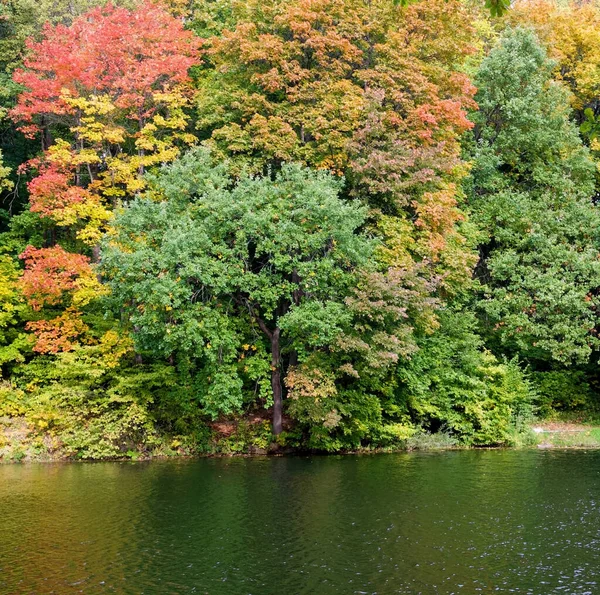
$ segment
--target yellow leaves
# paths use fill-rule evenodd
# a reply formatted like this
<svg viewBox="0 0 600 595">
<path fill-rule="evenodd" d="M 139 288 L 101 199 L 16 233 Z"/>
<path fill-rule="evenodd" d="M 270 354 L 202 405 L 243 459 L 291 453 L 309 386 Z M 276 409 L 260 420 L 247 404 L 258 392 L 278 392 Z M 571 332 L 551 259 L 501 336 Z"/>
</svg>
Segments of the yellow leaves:
<svg viewBox="0 0 600 595">
<path fill-rule="evenodd" d="M 65 166 L 82 167 L 91 178 L 88 189 L 98 195 L 113 199 L 139 194 L 147 187 L 142 177 L 149 168 L 173 161 L 180 155 L 180 145 L 194 144 L 195 136 L 185 131 L 189 117 L 182 110 L 191 100 L 182 86 L 171 89 L 152 93 L 144 107 L 145 112 L 134 115 L 123 110 L 115 99 L 106 94 L 93 94 L 75 97 L 66 89 L 62 89 L 61 100 L 72 109 L 75 117 L 75 125 L 70 128 L 76 139 L 74 145 L 60 139 L 48 150 L 48 159 Z M 93 232 L 92 226 L 86 226 L 86 231 L 80 232 L 80 238 L 89 243 L 97 241 L 98 235 Z M 70 225 L 81 213 L 72 211 L 63 213 L 60 225 Z M 108 217 L 96 208 L 95 216 L 87 215 L 91 219 L 107 221 Z M 135 148 L 135 152 L 128 151 L 125 146 L 130 142 Z"/>
<path fill-rule="evenodd" d="M 72 202 L 58 208 L 53 209 L 51 217 L 57 224 L 65 227 L 72 226 L 83 225 L 76 233 L 76 237 L 89 246 L 94 246 L 98 244 L 104 234 L 105 226 L 112 217 L 112 212 L 102 204 L 99 196 L 91 193 L 86 193 L 86 200 L 79 202 Z"/>
<path fill-rule="evenodd" d="M 251 119 L 248 126 L 248 133 L 252 139 L 252 143 L 255 149 L 285 160 L 291 160 L 294 156 L 294 152 L 297 142 L 297 136 L 294 130 L 283 118 L 276 116 L 272 116 L 268 118 L 256 113 Z"/>
<path fill-rule="evenodd" d="M 197 142 L 197 140 L 196 136 L 190 133 L 184 133 L 179 136 L 179 137 L 183 143 L 188 144 L 186 145 L 191 145 Z"/>
<path fill-rule="evenodd" d="M 181 86 L 168 91 L 162 92 L 156 92 L 152 94 L 153 101 L 158 105 L 161 105 L 171 110 L 181 109 L 189 104 L 189 99 Z"/>
<path fill-rule="evenodd" d="M 126 141 L 126 132 L 124 128 L 114 125 L 109 125 L 98 122 L 91 118 L 84 118 L 80 126 L 72 127 L 71 131 L 78 136 L 80 140 L 86 141 L 92 144 L 99 144 L 106 143 L 115 145 L 122 144 Z M 101 159 L 90 150 L 89 154 L 94 156 L 96 162 Z"/>
<path fill-rule="evenodd" d="M 108 95 L 91 95 L 87 97 L 71 97 L 66 89 L 60 99 L 79 112 L 78 122 L 76 126 L 71 127 L 71 131 L 77 136 L 80 142 L 84 141 L 94 144 L 108 143 L 113 144 L 123 144 L 126 139 L 126 133 L 124 128 L 115 124 L 108 116 L 112 115 L 115 111 L 116 107 Z M 92 162 L 99 160 L 97 154 Z M 91 151 L 87 154 L 91 156 L 93 152 Z"/>
<path fill-rule="evenodd" d="M 72 163 L 77 165 L 81 165 L 96 164 L 101 163 L 101 159 L 99 155 L 92 149 L 87 148 L 81 150 L 73 155 Z"/>
<path fill-rule="evenodd" d="M 91 223 L 81 229 L 77 232 L 76 237 L 84 243 L 90 246 L 94 246 L 99 243 L 103 236 L 103 230 L 95 224 Z"/>
<path fill-rule="evenodd" d="M 106 159 L 107 170 L 99 176 L 99 180 L 95 183 L 95 187 L 106 196 L 113 197 L 121 197 L 130 194 L 134 195 L 144 189 L 146 185 L 140 174 L 143 169 L 142 159 L 138 156 L 130 157 L 114 157 Z"/>
<path fill-rule="evenodd" d="M 405 218 L 386 216 L 382 216 L 378 219 L 376 227 L 383 240 L 382 244 L 376 248 L 376 257 L 378 261 L 390 267 L 404 268 L 410 271 L 414 266 L 414 261 L 410 251 L 415 248 L 414 229 L 413 223 Z"/>
<path fill-rule="evenodd" d="M 75 109 L 79 110 L 85 116 L 104 116 L 116 110 L 116 108 L 110 97 L 106 94 L 100 95 L 94 95 L 73 97 L 68 89 L 62 89 L 60 98 L 68 105 Z"/>
<path fill-rule="evenodd" d="M 96 276 L 93 272 L 83 274 L 78 278 L 75 290 L 72 295 L 72 302 L 75 307 L 80 308 L 88 304 L 98 298 L 109 294 L 110 290 L 108 286 L 101 284 Z"/>
<path fill-rule="evenodd" d="M 65 140 L 58 138 L 55 143 L 47 150 L 46 157 L 49 162 L 64 166 L 69 166 L 72 162 L 74 154 L 70 144 Z"/>
<path fill-rule="evenodd" d="M 594 3 L 571 4 L 564 6 L 545 0 L 539 0 L 531 2 L 519 1 L 507 16 L 511 21 L 533 27 L 548 49 L 550 54 L 556 61 L 555 77 L 567 83 L 573 93 L 573 108 L 580 109 L 596 100 L 600 87 L 600 12 Z"/>
<path fill-rule="evenodd" d="M 7 178 L 10 174 L 10 168 L 3 165 L 3 158 L 2 151 L 0 151 L 0 191 L 5 190 L 11 190 L 13 186 L 13 182 Z M 0 118 L 1 120 L 1 113 Z"/>
<path fill-rule="evenodd" d="M 108 330 L 101 338 L 98 347 L 101 354 L 103 364 L 109 368 L 113 368 L 117 366 L 121 358 L 129 353 L 133 352 L 133 340 L 128 336 L 123 336 L 112 330 Z"/>
</svg>

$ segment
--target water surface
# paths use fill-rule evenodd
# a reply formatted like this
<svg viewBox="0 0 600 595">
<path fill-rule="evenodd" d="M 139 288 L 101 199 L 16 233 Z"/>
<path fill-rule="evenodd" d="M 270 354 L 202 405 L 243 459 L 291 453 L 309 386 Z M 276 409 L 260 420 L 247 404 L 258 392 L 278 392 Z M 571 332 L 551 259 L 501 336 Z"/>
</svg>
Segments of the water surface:
<svg viewBox="0 0 600 595">
<path fill-rule="evenodd" d="M 72 593 L 167 594 L 199 593 L 237 595 L 457 593 L 600 594 L 600 451 L 469 451 L 459 452 L 365 456 L 220 459 L 128 463 L 0 465 L 0 594 L 68 594 Z"/>
</svg>

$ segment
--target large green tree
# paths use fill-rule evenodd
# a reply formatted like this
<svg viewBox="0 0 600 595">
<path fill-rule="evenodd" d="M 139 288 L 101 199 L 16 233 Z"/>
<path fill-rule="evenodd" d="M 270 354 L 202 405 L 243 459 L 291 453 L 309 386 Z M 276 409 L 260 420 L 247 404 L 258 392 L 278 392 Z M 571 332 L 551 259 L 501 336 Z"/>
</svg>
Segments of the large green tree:
<svg viewBox="0 0 600 595">
<path fill-rule="evenodd" d="M 472 116 L 476 128 L 466 150 L 474 165 L 468 191 L 471 214 L 481 231 L 480 259 L 475 273 L 482 286 L 477 306 L 487 329 L 509 353 L 517 353 L 536 363 L 586 361 L 598 341 L 596 336 L 600 261 L 597 256 L 600 243 L 600 213 L 591 199 L 594 188 L 594 166 L 574 124 L 570 120 L 569 98 L 563 87 L 551 79 L 552 63 L 531 31 L 518 29 L 508 31 L 483 62 L 476 76 L 478 110 Z"/>
<path fill-rule="evenodd" d="M 138 347 L 168 356 L 182 350 L 201 360 L 201 400 L 208 413 L 230 412 L 242 405 L 242 386 L 255 357 L 265 352 L 256 343 L 264 342 L 268 356 L 273 407 L 273 433 L 282 432 L 282 355 L 292 351 L 301 358 L 313 350 L 327 348 L 351 321 L 351 311 L 344 301 L 357 283 L 358 270 L 368 265 L 374 242 L 358 232 L 365 219 L 365 208 L 337 198 L 341 183 L 326 172 L 314 172 L 295 165 L 286 165 L 273 177 L 241 177 L 233 186 L 222 167 L 212 167 L 205 151 L 194 151 L 166 170 L 154 182 L 164 200 L 139 199 L 118 214 L 102 253 L 102 270 L 112 288 L 114 300 L 128 311 Z"/>
</svg>

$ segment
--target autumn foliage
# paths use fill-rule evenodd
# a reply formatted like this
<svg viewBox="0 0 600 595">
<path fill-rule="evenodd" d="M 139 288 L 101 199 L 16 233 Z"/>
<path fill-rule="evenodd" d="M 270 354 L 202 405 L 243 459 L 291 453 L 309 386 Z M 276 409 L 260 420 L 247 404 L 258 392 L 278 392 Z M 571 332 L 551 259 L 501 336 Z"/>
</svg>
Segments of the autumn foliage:
<svg viewBox="0 0 600 595">
<path fill-rule="evenodd" d="M 53 247 L 37 249 L 30 245 L 19 257 L 25 261 L 25 270 L 21 281 L 23 294 L 28 300 L 34 310 L 39 310 L 45 306 L 59 304 L 65 298 L 65 294 L 75 291 L 81 287 L 82 280 L 92 276 L 89 258 L 83 255 L 71 253 L 57 245 Z"/>
<path fill-rule="evenodd" d="M 24 60 L 24 69 L 16 71 L 14 80 L 27 88 L 21 95 L 12 116 L 35 127 L 26 130 L 39 130 L 41 123 L 34 120 L 40 116 L 59 118 L 66 116 L 76 117 L 78 110 L 69 99 L 93 96 L 108 96 L 114 107 L 128 112 L 129 117 L 146 119 L 156 112 L 152 97 L 155 92 L 163 92 L 187 80 L 187 71 L 194 63 L 199 40 L 182 28 L 181 23 L 156 4 L 146 3 L 131 11 L 108 4 L 104 7 L 91 10 L 68 27 L 61 25 L 44 27 L 41 41 L 28 41 L 29 57 Z"/>
<path fill-rule="evenodd" d="M 568 374 L 575 364 L 586 378 L 598 356 L 600 143 L 600 11 L 594 3 L 545 0 L 242 0 L 52 0 L 15 0 L 0 9 L 0 52 L 0 199 L 0 271 L 0 366 L 27 391 L 41 390 L 47 403 L 55 398 L 41 386 L 69 384 L 72 395 L 96 395 L 117 420 L 115 402 L 132 403 L 127 419 L 157 420 L 173 431 L 195 433 L 202 419 L 273 409 L 273 430 L 280 442 L 325 450 L 401 445 L 420 432 L 447 429 L 455 439 L 474 444 L 507 444 L 531 406 L 531 388 L 521 366 L 528 365 L 532 374 Z M 118 453 L 125 441 L 120 440 L 104 452 Z"/>
<path fill-rule="evenodd" d="M 52 238 L 65 234 L 71 244 L 73 234 L 84 252 L 99 243 L 116 200 L 139 192 L 144 188 L 143 173 L 152 166 L 172 160 L 179 152 L 178 143 L 186 144 L 191 140 L 185 131 L 186 119 L 182 109 L 189 100 L 188 71 L 196 60 L 200 42 L 192 33 L 184 30 L 180 22 L 157 4 L 147 3 L 132 11 L 109 4 L 91 10 L 69 25 L 44 26 L 40 41 L 30 40 L 27 45 L 29 52 L 23 68 L 14 73 L 14 80 L 25 87 L 11 113 L 26 135 L 41 134 L 45 152 L 22 166 L 21 170 L 35 173 L 28 185 L 31 211 L 40 215 L 53 230 Z M 35 310 L 63 303 L 65 294 L 74 291 L 74 301 L 81 300 L 81 286 L 91 291 L 94 279 L 89 257 L 52 246 L 39 249 L 30 247 L 20 256 L 26 264 L 22 282 L 24 295 Z M 46 344 L 51 336 L 61 349 L 71 345 L 70 339 L 85 327 L 80 324 L 68 325 L 69 314 L 67 310 L 49 327 L 44 321 L 29 325 Z M 61 125 L 61 138 L 54 138 L 55 125 Z"/>
</svg>

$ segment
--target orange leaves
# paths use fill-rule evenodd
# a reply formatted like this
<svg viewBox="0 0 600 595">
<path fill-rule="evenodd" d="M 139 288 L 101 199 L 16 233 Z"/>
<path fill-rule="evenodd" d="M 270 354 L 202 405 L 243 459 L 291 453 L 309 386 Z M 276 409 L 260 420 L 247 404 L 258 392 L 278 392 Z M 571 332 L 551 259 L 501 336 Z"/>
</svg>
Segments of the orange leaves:
<svg viewBox="0 0 600 595">
<path fill-rule="evenodd" d="M 39 249 L 29 246 L 19 257 L 25 261 L 25 270 L 21 279 L 21 288 L 24 295 L 34 310 L 38 311 L 44 306 L 61 304 L 66 293 L 76 291 L 80 286 L 81 278 L 93 276 L 89 259 L 84 255 L 69 253 L 58 245 L 51 248 L 43 248 Z"/>
<path fill-rule="evenodd" d="M 81 318 L 81 312 L 73 308 L 68 308 L 59 316 L 50 320 L 31 321 L 26 325 L 27 330 L 33 331 L 37 340 L 32 350 L 43 354 L 55 354 L 61 352 L 72 350 L 75 346 L 78 338 L 89 330 L 89 327 L 85 324 Z"/>
<path fill-rule="evenodd" d="M 72 163 L 66 164 L 63 159 L 57 158 L 56 151 L 51 150 L 59 147 L 58 154 L 62 153 L 60 144 L 51 148 L 42 159 L 34 159 L 27 165 L 37 168 L 39 174 L 28 183 L 28 188 L 30 195 L 30 210 L 52 220 L 58 225 L 65 227 L 78 226 L 77 237 L 87 244 L 96 245 L 101 237 L 103 229 L 111 214 L 102 203 L 100 196 L 90 191 L 90 187 L 86 188 L 74 185 L 77 178 L 76 169 L 72 162 L 77 162 L 77 156 L 67 150 L 67 155 L 71 158 Z"/>
<path fill-rule="evenodd" d="M 227 152 L 253 154 L 258 150 L 261 160 L 298 160 L 314 166 L 342 171 L 347 161 L 346 145 L 364 109 L 363 87 L 353 79 L 353 72 L 360 66 L 364 56 L 360 46 L 363 35 L 360 11 L 353 3 L 346 0 L 298 0 L 286 3 L 274 1 L 261 4 L 259 11 L 248 10 L 254 20 L 250 22 L 242 18 L 233 31 L 225 31 L 223 36 L 210 39 L 207 55 L 216 68 L 214 74 L 220 106 L 203 116 L 208 121 L 215 146 Z M 200 91 L 199 104 L 202 110 L 215 105 L 215 89 L 208 85 Z M 224 121 L 215 123 L 222 113 Z"/>
<path fill-rule="evenodd" d="M 187 71 L 196 61 L 199 41 L 192 33 L 184 30 L 181 22 L 156 5 L 145 3 L 133 11 L 108 5 L 102 8 L 97 8 L 76 19 L 70 27 L 48 25 L 44 28 L 42 41 L 29 40 L 30 55 L 25 61 L 25 69 L 17 71 L 14 76 L 15 80 L 26 87 L 12 113 L 14 119 L 30 123 L 37 114 L 51 114 L 57 116 L 74 113 L 75 109 L 64 99 L 65 89 L 71 97 L 108 94 L 117 107 L 149 116 L 148 98 L 153 92 L 187 81 Z"/>
<path fill-rule="evenodd" d="M 86 334 L 89 329 L 82 320 L 80 308 L 104 293 L 105 289 L 99 283 L 86 256 L 67 252 L 58 245 L 51 248 L 36 249 L 30 245 L 20 256 L 25 262 L 25 270 L 19 282 L 21 291 L 35 312 L 49 306 L 66 306 L 65 310 L 58 316 L 49 320 L 30 321 L 26 328 L 35 334 L 36 343 L 33 349 L 40 353 L 55 353 L 72 350 L 77 339 Z"/>
<path fill-rule="evenodd" d="M 271 0 L 260 2 L 249 0 L 250 4 L 240 15 L 236 28 L 208 40 L 206 54 L 214 69 L 199 90 L 200 128 L 208 137 L 218 156 L 232 156 L 258 170 L 268 161 L 295 160 L 339 173 L 357 169 L 353 156 L 357 147 L 362 161 L 371 159 L 372 147 L 363 145 L 374 109 L 381 124 L 379 130 L 392 144 L 401 143 L 398 154 L 403 163 L 421 161 L 424 146 L 436 165 L 422 169 L 417 175 L 426 177 L 426 170 L 450 172 L 455 166 L 460 154 L 458 137 L 471 126 L 465 111 L 476 106 L 473 101 L 475 89 L 459 67 L 461 60 L 471 52 L 469 16 L 463 5 L 456 0 L 441 3 L 434 0 L 426 0 L 401 9 L 386 0 L 364 3 L 357 0 Z M 384 158 L 392 165 L 389 154 Z"/>
<path fill-rule="evenodd" d="M 436 192 L 425 192 L 420 200 L 413 203 L 418 216 L 415 225 L 424 235 L 427 257 L 436 262 L 446 246 L 446 237 L 453 232 L 456 223 L 464 218 L 457 207 L 456 194 L 456 187 L 452 184 L 447 187 Z"/>
</svg>

